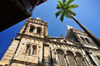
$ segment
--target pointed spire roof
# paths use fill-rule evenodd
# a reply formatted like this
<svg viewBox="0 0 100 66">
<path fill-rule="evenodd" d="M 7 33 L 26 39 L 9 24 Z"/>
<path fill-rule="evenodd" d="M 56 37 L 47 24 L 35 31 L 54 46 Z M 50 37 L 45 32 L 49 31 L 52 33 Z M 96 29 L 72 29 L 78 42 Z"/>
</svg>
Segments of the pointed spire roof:
<svg viewBox="0 0 100 66">
<path fill-rule="evenodd" d="M 73 27 L 66 24 L 68 30 L 70 30 L 72 27 L 73 29 Z"/>
<path fill-rule="evenodd" d="M 68 30 L 72 29 L 73 27 L 70 26 L 66 24 L 67 29 L 66 30 L 66 35 L 67 37 Z"/>
</svg>

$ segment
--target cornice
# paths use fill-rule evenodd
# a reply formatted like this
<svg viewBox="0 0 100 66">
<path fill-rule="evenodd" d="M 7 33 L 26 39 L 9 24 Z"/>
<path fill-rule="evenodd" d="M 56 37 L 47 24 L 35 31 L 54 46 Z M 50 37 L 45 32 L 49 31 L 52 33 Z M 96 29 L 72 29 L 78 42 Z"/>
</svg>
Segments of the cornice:
<svg viewBox="0 0 100 66">
<path fill-rule="evenodd" d="M 56 44 L 57 45 L 65 45 L 77 47 L 87 49 L 89 49 L 100 50 L 98 49 L 88 47 L 84 47 L 79 43 L 69 39 L 65 38 L 60 38 L 62 37 L 56 38 L 52 37 L 54 38 L 45 38 L 37 37 L 29 35 L 28 35 L 21 33 L 17 33 L 17 36 L 20 36 L 25 37 L 26 36 L 32 39 L 32 38 L 37 39 L 39 39 L 45 42 L 47 41 L 47 42 Z M 50 39 L 65 39 L 73 43 L 73 44 L 64 43 L 55 41 L 50 41 Z"/>
<path fill-rule="evenodd" d="M 35 36 L 27 35 L 22 33 L 17 33 L 17 36 L 21 36 L 24 37 L 26 36 L 32 38 L 40 39 L 40 40 L 47 41 L 51 43 L 54 43 L 54 44 L 60 44 L 60 45 L 80 46 L 81 47 L 81 44 L 78 44 L 77 42 L 74 41 L 72 41 L 68 39 L 68 41 L 71 41 L 73 43 L 73 45 L 67 43 L 57 42 L 56 41 L 50 41 L 51 38 L 40 38 L 40 37 L 35 37 Z M 64 40 L 65 38 L 63 38 Z M 61 38 L 60 38 L 61 39 Z M 74 45 L 75 44 L 75 45 Z"/>
<path fill-rule="evenodd" d="M 34 19 L 30 19 L 26 20 L 26 22 L 30 22 L 36 24 L 43 25 L 44 26 L 48 26 L 47 23 L 48 22 L 45 22 L 42 20 L 37 19 L 33 18 Z M 37 20 L 41 22 L 41 23 L 34 22 L 31 20 Z"/>
</svg>

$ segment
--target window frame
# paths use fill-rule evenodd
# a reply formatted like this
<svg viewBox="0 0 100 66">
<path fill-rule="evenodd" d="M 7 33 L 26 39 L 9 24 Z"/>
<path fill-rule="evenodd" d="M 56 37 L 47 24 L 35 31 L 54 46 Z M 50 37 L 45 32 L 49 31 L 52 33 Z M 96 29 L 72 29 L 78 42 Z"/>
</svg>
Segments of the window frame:
<svg viewBox="0 0 100 66">
<path fill-rule="evenodd" d="M 31 44 L 26 44 L 25 48 L 24 53 L 29 55 L 36 56 L 37 54 L 38 46 L 34 44 L 30 45 Z M 33 52 L 33 47 L 37 47 L 35 49 L 34 55 Z"/>
<path fill-rule="evenodd" d="M 32 53 L 31 54 L 33 55 L 37 55 L 37 46 L 36 45 L 32 45 L 32 52 L 31 50 Z M 34 54 L 33 53 L 33 49 L 34 51 L 33 47 L 35 47 L 35 51 Z"/>
<path fill-rule="evenodd" d="M 65 59 L 64 61 L 65 57 L 64 59 L 64 54 L 63 50 L 59 49 L 56 50 L 57 54 L 57 60 L 59 61 L 57 61 L 59 65 L 63 66 L 64 64 L 65 66 Z M 61 53 L 61 51 L 62 51 L 62 52 Z M 62 63 L 62 61 L 63 61 L 63 62 Z M 60 63 L 59 64 L 59 62 L 60 62 Z"/>
<path fill-rule="evenodd" d="M 27 44 L 25 50 L 25 54 L 29 54 L 30 52 L 31 45 L 29 44 Z"/>
<path fill-rule="evenodd" d="M 33 32 L 35 30 L 35 26 L 33 25 L 31 25 L 29 31 L 29 32 Z"/>
<path fill-rule="evenodd" d="M 40 34 L 41 34 L 42 28 L 41 27 L 37 27 L 37 32 L 35 33 Z"/>
<path fill-rule="evenodd" d="M 72 62 L 71 60 L 73 60 L 74 65 L 75 63 L 75 66 L 77 65 L 75 59 L 74 60 L 74 56 L 73 52 L 69 51 L 66 51 L 67 54 L 66 59 L 69 66 L 71 66 L 71 62 Z"/>
</svg>

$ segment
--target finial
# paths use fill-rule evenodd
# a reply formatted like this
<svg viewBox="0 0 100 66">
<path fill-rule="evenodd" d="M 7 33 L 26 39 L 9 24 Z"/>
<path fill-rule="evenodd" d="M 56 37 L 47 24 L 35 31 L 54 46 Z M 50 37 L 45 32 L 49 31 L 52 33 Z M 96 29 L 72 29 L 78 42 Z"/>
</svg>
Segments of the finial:
<svg viewBox="0 0 100 66">
<path fill-rule="evenodd" d="M 39 14 L 38 17 L 35 19 L 39 19 L 42 20 L 39 18 Z"/>
<path fill-rule="evenodd" d="M 61 33 L 61 37 L 64 38 L 64 37 Z"/>
</svg>

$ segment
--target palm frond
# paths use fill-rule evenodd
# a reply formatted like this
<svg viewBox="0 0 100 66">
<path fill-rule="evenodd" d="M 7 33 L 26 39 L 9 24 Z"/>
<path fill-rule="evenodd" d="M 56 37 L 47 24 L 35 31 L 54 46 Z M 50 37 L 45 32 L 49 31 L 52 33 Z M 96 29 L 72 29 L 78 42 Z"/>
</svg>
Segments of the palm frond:
<svg viewBox="0 0 100 66">
<path fill-rule="evenodd" d="M 70 5 L 74 0 L 68 0 L 66 5 Z"/>
<path fill-rule="evenodd" d="M 63 8 L 64 8 L 64 6 L 62 2 L 58 0 L 58 4 Z"/>
<path fill-rule="evenodd" d="M 62 13 L 60 19 L 62 23 L 64 19 L 64 13 Z"/>
<path fill-rule="evenodd" d="M 61 9 L 61 6 L 57 4 L 56 10 L 57 9 Z"/>
<path fill-rule="evenodd" d="M 69 17 L 69 16 L 67 12 L 65 11 L 64 10 L 64 14 L 68 19 Z"/>
<path fill-rule="evenodd" d="M 56 9 L 62 9 L 60 7 L 56 7 Z"/>
<path fill-rule="evenodd" d="M 73 4 L 69 6 L 71 8 L 69 9 L 75 8 L 79 7 L 77 6 L 79 5 Z"/>
<path fill-rule="evenodd" d="M 61 10 L 59 12 L 58 10 L 55 14 L 57 19 L 57 17 L 62 13 L 62 10 Z"/>
<path fill-rule="evenodd" d="M 74 16 L 76 16 L 76 13 L 74 11 L 70 10 L 67 10 Z"/>
<path fill-rule="evenodd" d="M 66 0 L 63 0 L 63 4 L 65 5 L 66 4 Z"/>
<path fill-rule="evenodd" d="M 69 9 L 69 7 L 70 6 L 66 5 L 65 4 L 64 9 L 68 10 L 66 9 Z"/>
</svg>

